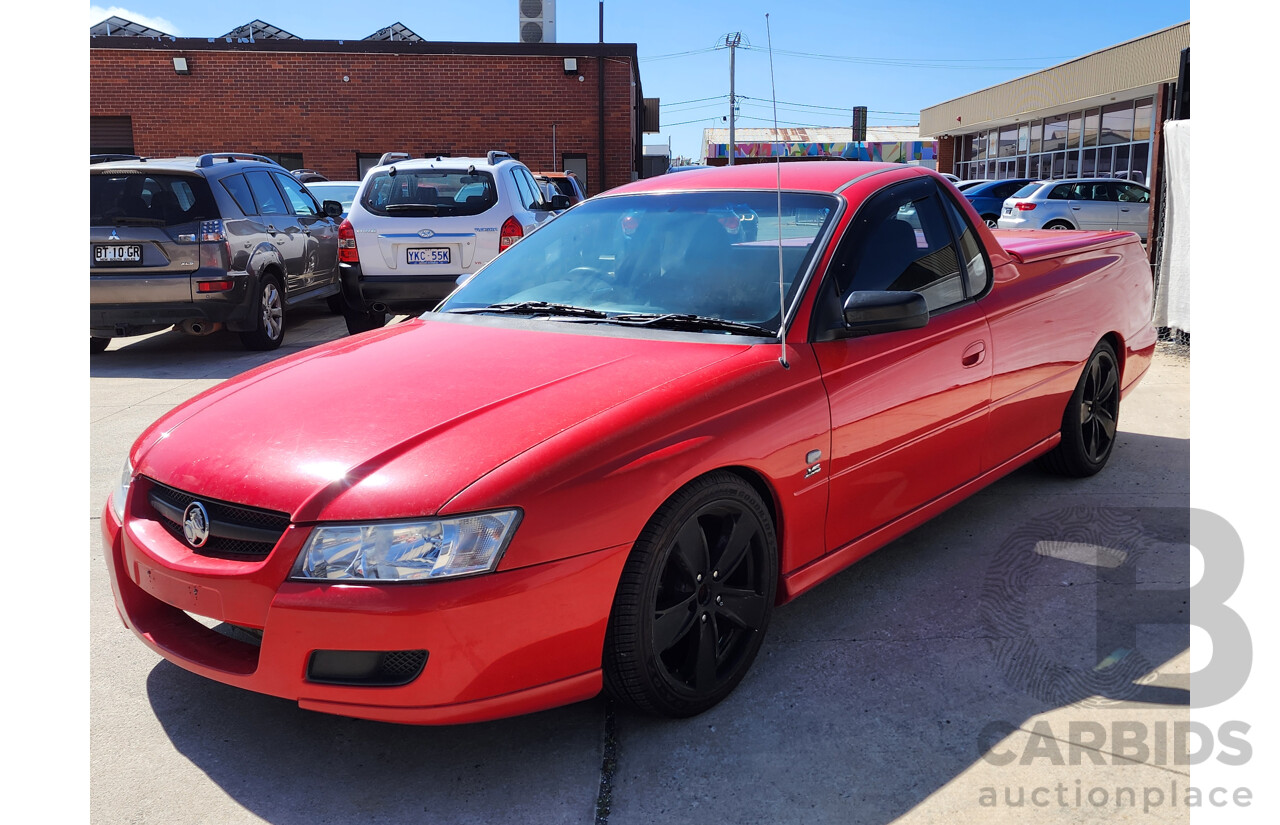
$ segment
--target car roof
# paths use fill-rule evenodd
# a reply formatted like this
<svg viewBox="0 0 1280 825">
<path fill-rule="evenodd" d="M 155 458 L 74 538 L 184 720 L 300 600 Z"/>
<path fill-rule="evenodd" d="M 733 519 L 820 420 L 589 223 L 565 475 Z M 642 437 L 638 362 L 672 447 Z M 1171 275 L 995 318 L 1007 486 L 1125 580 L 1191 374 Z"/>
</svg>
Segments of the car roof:
<svg viewBox="0 0 1280 825">
<path fill-rule="evenodd" d="M 698 190 L 775 189 L 781 177 L 781 188 L 791 190 L 834 192 L 853 180 L 871 173 L 896 170 L 917 170 L 922 174 L 938 177 L 937 173 L 923 167 L 894 163 L 854 161 L 802 161 L 782 163 L 758 163 L 688 170 L 672 175 L 665 174 L 632 182 L 610 189 L 608 194 Z"/>
<path fill-rule="evenodd" d="M 136 160 L 125 160 L 92 164 L 90 168 L 95 172 L 127 169 L 131 170 L 144 169 L 160 172 L 197 172 L 208 175 L 216 175 L 237 171 L 244 171 L 249 168 L 266 168 L 288 173 L 286 169 L 270 159 L 260 156 L 241 153 L 207 153 L 199 156 L 183 156 L 167 158 L 143 158 Z"/>
<path fill-rule="evenodd" d="M 438 168 L 447 169 L 472 167 L 488 169 L 495 169 L 506 163 L 514 163 L 522 166 L 519 161 L 505 153 L 489 153 L 494 156 L 492 163 L 488 157 L 448 156 L 440 156 L 420 158 L 406 158 L 398 159 L 373 167 L 370 172 L 386 169 L 392 167 L 413 169 L 420 168 Z"/>
</svg>

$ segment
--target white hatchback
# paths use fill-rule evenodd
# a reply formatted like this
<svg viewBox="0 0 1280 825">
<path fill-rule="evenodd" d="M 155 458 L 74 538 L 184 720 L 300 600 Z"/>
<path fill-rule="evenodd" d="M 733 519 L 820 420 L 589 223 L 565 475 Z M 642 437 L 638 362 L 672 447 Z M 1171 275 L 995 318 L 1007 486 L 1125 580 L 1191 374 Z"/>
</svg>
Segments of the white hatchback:
<svg viewBox="0 0 1280 825">
<path fill-rule="evenodd" d="M 390 315 L 428 311 L 454 290 L 455 286 L 569 204 L 564 195 L 547 199 L 528 168 L 505 152 L 490 151 L 485 158 L 461 157 L 412 158 L 402 153 L 388 153 L 367 173 L 339 231 L 339 259 L 349 332 L 355 333 L 383 326 Z"/>
</svg>

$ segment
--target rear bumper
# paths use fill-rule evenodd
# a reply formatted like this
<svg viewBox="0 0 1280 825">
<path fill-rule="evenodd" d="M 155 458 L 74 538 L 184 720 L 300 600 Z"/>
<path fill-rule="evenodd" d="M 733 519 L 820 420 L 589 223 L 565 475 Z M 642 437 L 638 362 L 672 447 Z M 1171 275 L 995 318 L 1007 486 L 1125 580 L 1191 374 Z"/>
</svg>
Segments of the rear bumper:
<svg viewBox="0 0 1280 825">
<path fill-rule="evenodd" d="M 152 331 L 189 320 L 226 323 L 232 329 L 252 329 L 256 322 L 254 300 L 256 280 L 250 273 L 201 268 L 195 272 L 166 275 L 123 275 L 90 273 L 90 330 L 92 335 L 102 337 L 120 337 Z M 197 288 L 200 281 L 231 280 L 232 289 L 220 292 L 200 293 Z"/>
<path fill-rule="evenodd" d="M 340 263 L 340 272 L 343 290 L 349 305 L 361 311 L 367 311 L 382 306 L 394 314 L 417 313 L 433 309 L 457 287 L 460 276 L 456 274 L 434 276 L 423 274 L 365 276 L 358 263 Z"/>
<path fill-rule="evenodd" d="M 301 707 L 341 715 L 399 723 L 432 724 L 473 722 L 531 712 L 589 698 L 601 690 L 601 658 L 607 618 L 628 547 L 620 546 L 544 564 L 458 580 L 413 584 L 360 585 L 286 581 L 287 575 L 309 529 L 290 528 L 267 560 L 250 564 L 188 557 L 183 561 L 183 545 L 156 523 L 131 515 L 125 529 L 107 506 L 101 519 L 104 548 L 117 610 L 126 626 L 159 655 L 190 671 L 227 684 L 296 701 Z M 428 651 L 422 671 L 406 685 L 384 686 L 318 683 L 307 676 L 313 651 Z M 234 639 L 206 627 L 185 612 L 261 630 L 260 644 Z"/>
</svg>

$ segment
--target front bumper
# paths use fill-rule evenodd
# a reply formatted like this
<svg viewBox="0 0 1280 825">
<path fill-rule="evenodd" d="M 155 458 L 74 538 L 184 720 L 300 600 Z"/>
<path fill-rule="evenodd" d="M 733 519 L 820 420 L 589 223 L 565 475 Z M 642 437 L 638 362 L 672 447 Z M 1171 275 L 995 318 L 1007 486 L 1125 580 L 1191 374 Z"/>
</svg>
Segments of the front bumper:
<svg viewBox="0 0 1280 825">
<path fill-rule="evenodd" d="M 450 581 L 371 585 L 286 581 L 288 573 L 310 529 L 291 525 L 268 558 L 252 564 L 198 556 L 132 504 L 123 528 L 108 506 L 102 517 L 104 548 L 117 610 L 126 626 L 161 656 L 190 671 L 227 684 L 296 701 L 303 708 L 359 718 L 417 724 L 473 722 L 536 711 L 592 697 L 602 688 L 601 657 L 606 623 L 628 546 L 613 547 L 545 564 Z M 425 650 L 428 654 L 421 673 L 406 685 L 384 686 L 316 683 L 307 671 L 314 651 L 404 651 Z M 230 638 L 191 617 L 189 613 L 260 632 L 260 643 Z"/>
</svg>

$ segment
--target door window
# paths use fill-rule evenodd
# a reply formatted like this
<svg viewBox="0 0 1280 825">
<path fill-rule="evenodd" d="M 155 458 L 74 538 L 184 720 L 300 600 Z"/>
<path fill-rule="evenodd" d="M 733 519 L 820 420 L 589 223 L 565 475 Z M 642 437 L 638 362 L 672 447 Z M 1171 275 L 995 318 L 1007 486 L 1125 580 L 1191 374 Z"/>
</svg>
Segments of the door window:
<svg viewBox="0 0 1280 825">
<path fill-rule="evenodd" d="M 245 177 L 251 190 L 258 207 L 257 213 L 261 215 L 279 215 L 290 214 L 285 202 L 279 190 L 273 182 L 270 174 L 264 171 L 253 171 L 245 173 Z"/>
<path fill-rule="evenodd" d="M 276 174 L 274 177 L 286 195 L 294 213 L 301 216 L 316 217 L 322 214 L 321 210 L 311 195 L 297 181 L 286 176 Z"/>
<path fill-rule="evenodd" d="M 856 291 L 916 291 L 923 295 L 931 313 L 966 299 L 962 275 L 951 233 L 933 181 L 923 179 L 897 185 L 872 197 L 850 224 L 832 267 L 835 291 L 841 305 L 849 293 Z"/>
</svg>

